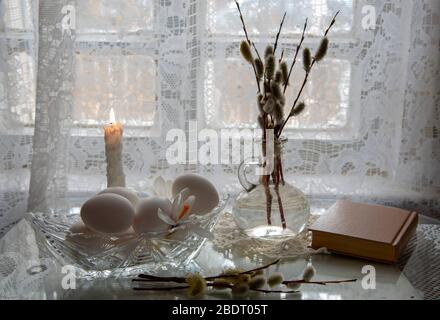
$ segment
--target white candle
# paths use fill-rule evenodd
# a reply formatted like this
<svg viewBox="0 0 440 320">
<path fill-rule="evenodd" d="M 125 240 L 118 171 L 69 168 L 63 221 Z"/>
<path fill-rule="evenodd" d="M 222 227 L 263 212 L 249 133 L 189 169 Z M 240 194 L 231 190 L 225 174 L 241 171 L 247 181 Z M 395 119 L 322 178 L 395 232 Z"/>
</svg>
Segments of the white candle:
<svg viewBox="0 0 440 320">
<path fill-rule="evenodd" d="M 122 155 L 122 140 L 123 128 L 121 124 L 115 121 L 115 116 L 113 107 L 110 112 L 110 124 L 105 126 L 104 125 L 105 148 L 107 167 L 107 187 L 111 187 L 120 186 L 125 187 L 125 178 L 123 170 Z"/>
</svg>

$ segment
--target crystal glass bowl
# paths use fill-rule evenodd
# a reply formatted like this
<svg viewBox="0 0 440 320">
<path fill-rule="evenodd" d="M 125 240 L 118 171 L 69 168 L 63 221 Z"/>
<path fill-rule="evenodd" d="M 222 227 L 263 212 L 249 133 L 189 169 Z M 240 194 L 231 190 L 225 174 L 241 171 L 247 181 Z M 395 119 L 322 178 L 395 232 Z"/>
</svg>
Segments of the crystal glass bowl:
<svg viewBox="0 0 440 320">
<path fill-rule="evenodd" d="M 177 268 L 182 269 L 189 265 L 200 250 L 206 240 L 206 235 L 213 231 L 215 225 L 229 198 L 228 194 L 223 194 L 217 207 L 207 214 L 202 216 L 192 216 L 192 222 L 204 230 L 206 234 L 190 232 L 181 232 L 175 235 L 170 235 L 157 233 L 138 235 L 133 233 L 120 236 L 100 235 L 95 234 L 78 238 L 73 237 L 69 230 L 72 225 L 80 221 L 79 213 L 74 214 L 58 215 L 47 213 L 28 213 L 26 218 L 31 224 L 35 231 L 40 248 L 47 254 L 54 256 L 61 265 L 71 265 L 77 268 L 77 276 L 88 278 L 129 277 L 145 272 L 153 273 L 159 271 L 173 270 Z"/>
</svg>

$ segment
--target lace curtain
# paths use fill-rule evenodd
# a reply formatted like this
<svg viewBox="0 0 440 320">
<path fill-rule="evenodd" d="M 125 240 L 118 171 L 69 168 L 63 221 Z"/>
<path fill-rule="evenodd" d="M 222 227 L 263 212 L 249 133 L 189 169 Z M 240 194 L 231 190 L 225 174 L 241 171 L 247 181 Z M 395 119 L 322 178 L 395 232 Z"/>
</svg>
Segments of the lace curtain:
<svg viewBox="0 0 440 320">
<path fill-rule="evenodd" d="M 106 187 L 103 125 L 108 122 L 110 109 L 114 109 L 117 120 L 124 124 L 124 166 L 128 186 L 144 192 L 158 174 L 170 179 L 183 171 L 199 172 L 211 179 L 221 189 L 238 190 L 235 164 L 201 164 L 170 165 L 166 159 L 166 151 L 172 142 L 165 138 L 171 128 L 185 129 L 189 144 L 204 144 L 194 138 L 193 131 L 202 129 L 253 128 L 256 113 L 254 85 L 249 67 L 239 57 L 238 46 L 243 35 L 234 2 L 215 0 L 75 0 L 1 0 L 0 8 L 0 236 L 22 217 L 26 210 L 49 210 L 66 212 L 79 203 L 79 199 Z M 241 0 L 241 4 L 251 38 L 261 50 L 268 41 L 273 41 L 282 13 L 288 11 L 281 48 L 288 63 L 292 60 L 305 17 L 310 17 L 306 45 L 315 48 L 322 33 L 336 10 L 343 10 L 330 36 L 331 44 L 327 61 L 318 65 L 306 90 L 307 112 L 289 125 L 284 167 L 286 178 L 313 198 L 333 200 L 342 197 L 395 205 L 416 210 L 439 218 L 440 172 L 439 124 L 440 72 L 440 3 L 436 0 L 290 0 L 253 1 Z M 293 75 L 295 84 L 303 77 L 299 67 Z M 373 23 L 365 27 L 366 16 L 372 12 Z M 189 121 L 197 121 L 197 129 L 188 126 Z M 297 85 L 293 85 L 288 96 L 294 96 Z"/>
</svg>

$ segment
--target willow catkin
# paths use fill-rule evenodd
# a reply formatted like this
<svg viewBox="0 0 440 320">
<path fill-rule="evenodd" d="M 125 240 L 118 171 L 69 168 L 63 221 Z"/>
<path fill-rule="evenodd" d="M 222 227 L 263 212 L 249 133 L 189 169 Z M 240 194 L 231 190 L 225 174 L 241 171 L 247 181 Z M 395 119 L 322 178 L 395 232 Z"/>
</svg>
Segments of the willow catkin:
<svg viewBox="0 0 440 320">
<path fill-rule="evenodd" d="M 284 112 L 283 107 L 280 103 L 276 103 L 274 107 L 273 114 L 275 121 L 278 124 L 282 122 L 283 122 Z"/>
<path fill-rule="evenodd" d="M 272 95 L 278 100 L 282 100 L 283 96 L 280 86 L 277 82 L 274 81 L 270 83 L 270 87 Z"/>
<path fill-rule="evenodd" d="M 313 266 L 311 265 L 309 265 L 304 269 L 303 274 L 303 280 L 307 282 L 310 282 L 314 276 L 316 272 Z"/>
<path fill-rule="evenodd" d="M 246 284 L 240 283 L 242 284 L 237 284 L 232 287 L 232 294 L 238 296 L 242 296 L 248 294 L 249 290 L 249 286 Z"/>
<path fill-rule="evenodd" d="M 274 81 L 277 83 L 281 83 L 282 81 L 282 74 L 280 70 L 277 70 L 275 73 Z"/>
<path fill-rule="evenodd" d="M 327 37 L 324 37 L 321 41 L 319 46 L 316 52 L 314 59 L 318 62 L 324 58 L 326 54 L 328 49 L 329 41 Z"/>
<path fill-rule="evenodd" d="M 268 79 L 272 79 L 274 75 L 275 69 L 275 58 L 273 55 L 269 55 L 266 59 L 266 76 Z"/>
<path fill-rule="evenodd" d="M 273 98 L 271 97 L 269 97 L 266 102 L 263 108 L 266 113 L 271 114 L 272 114 L 273 110 L 275 106 L 275 102 Z"/>
<path fill-rule="evenodd" d="M 287 63 L 283 61 L 280 65 L 280 68 L 282 76 L 282 84 L 284 85 L 288 84 L 288 67 Z"/>
<path fill-rule="evenodd" d="M 271 55 L 273 55 L 273 50 L 274 50 L 272 46 L 273 45 L 268 45 L 265 49 L 264 57 L 266 58 Z"/>
<path fill-rule="evenodd" d="M 196 273 L 197 274 L 191 274 L 186 278 L 186 282 L 188 285 L 188 294 L 193 297 L 202 296 L 206 288 L 206 282 L 202 276 L 200 274 Z"/>
<path fill-rule="evenodd" d="M 261 275 L 256 275 L 258 276 L 253 277 L 249 283 L 249 287 L 252 289 L 259 289 L 263 288 L 266 283 L 266 279 L 265 277 Z"/>
<path fill-rule="evenodd" d="M 296 116 L 297 116 L 305 109 L 305 105 L 306 106 L 304 102 L 300 102 L 291 112 L 290 115 L 291 117 Z"/>
<path fill-rule="evenodd" d="M 240 50 L 241 54 L 245 60 L 252 64 L 253 64 L 253 58 L 251 50 L 249 45 L 248 42 L 243 40 L 240 44 Z"/>
<path fill-rule="evenodd" d="M 310 71 L 311 61 L 312 61 L 311 56 L 311 52 L 309 48 L 305 48 L 303 51 L 303 66 L 305 71 L 308 72 Z"/>
<path fill-rule="evenodd" d="M 267 80 L 265 81 L 264 82 L 264 92 L 270 92 L 270 88 L 269 81 Z"/>
<path fill-rule="evenodd" d="M 271 275 L 270 275 L 267 280 L 267 284 L 271 287 L 273 287 L 279 285 L 283 282 L 283 277 L 281 273 L 275 273 Z"/>
<path fill-rule="evenodd" d="M 258 79 L 261 80 L 263 76 L 264 72 L 264 66 L 262 62 L 259 58 L 257 58 L 254 60 L 254 64 L 255 66 Z"/>
<path fill-rule="evenodd" d="M 283 94 L 278 101 L 282 106 L 284 106 L 286 101 L 285 96 L 284 94 Z"/>
</svg>

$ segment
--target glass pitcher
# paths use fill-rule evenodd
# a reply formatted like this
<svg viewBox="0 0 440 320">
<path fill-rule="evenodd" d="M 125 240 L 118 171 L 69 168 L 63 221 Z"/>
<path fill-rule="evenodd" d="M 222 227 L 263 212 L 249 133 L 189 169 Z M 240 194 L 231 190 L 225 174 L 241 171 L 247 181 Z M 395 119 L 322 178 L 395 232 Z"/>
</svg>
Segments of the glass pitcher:
<svg viewBox="0 0 440 320">
<path fill-rule="evenodd" d="M 278 187 L 278 193 L 275 185 L 271 180 L 267 189 L 266 188 L 256 170 L 261 167 L 261 161 L 255 158 L 251 158 L 242 162 L 238 169 L 238 178 L 244 189 L 237 197 L 232 210 L 232 213 L 238 225 L 247 235 L 251 237 L 264 239 L 293 237 L 302 232 L 306 226 L 310 213 L 310 208 L 309 203 L 305 195 L 297 188 L 287 183 L 280 183 Z M 270 205 L 267 204 L 267 196 L 266 191 L 270 193 L 271 201 Z M 253 181 L 249 179 L 250 175 L 250 171 L 254 171 Z M 280 204 L 283 209 L 280 213 Z"/>
</svg>

